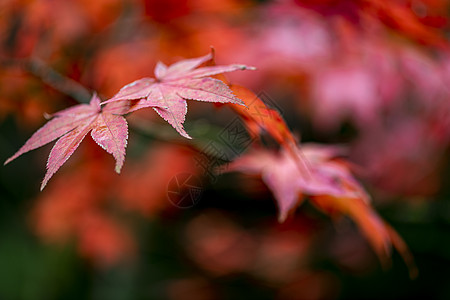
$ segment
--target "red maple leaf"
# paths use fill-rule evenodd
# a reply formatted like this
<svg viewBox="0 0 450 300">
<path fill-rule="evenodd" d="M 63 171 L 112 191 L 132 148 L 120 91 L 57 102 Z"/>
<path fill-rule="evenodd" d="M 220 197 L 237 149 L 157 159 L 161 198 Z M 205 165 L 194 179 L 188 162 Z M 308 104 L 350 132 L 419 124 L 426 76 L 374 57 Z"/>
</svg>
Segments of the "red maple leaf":
<svg viewBox="0 0 450 300">
<path fill-rule="evenodd" d="M 297 147 L 297 140 L 278 111 L 270 108 L 256 95 L 251 91 L 244 87 L 237 85 L 230 85 L 230 89 L 243 101 L 246 107 L 232 104 L 230 106 L 244 121 L 249 132 L 252 137 L 260 137 L 265 132 L 271 136 L 275 141 L 281 145 L 284 150 L 288 153 L 295 162 L 299 171 L 308 173 L 306 162 L 302 153 Z"/>
<path fill-rule="evenodd" d="M 119 115 L 112 114 L 126 109 L 113 104 L 105 106 L 102 110 L 100 103 L 100 99 L 94 94 L 89 104 L 81 104 L 61 111 L 54 114 L 54 118 L 48 122 L 31 136 L 23 146 L 11 157 L 5 161 L 5 165 L 26 152 L 33 150 L 49 143 L 56 139 L 58 139 L 51 151 L 47 163 L 47 172 L 41 186 L 41 191 L 53 175 L 67 160 L 78 147 L 86 135 L 91 131 L 91 136 L 96 143 L 109 153 L 113 155 L 116 161 L 116 172 L 119 174 L 125 158 L 125 150 L 127 142 L 128 132 L 128 127 L 125 118 Z"/>
<path fill-rule="evenodd" d="M 303 195 L 315 196 L 318 195 L 329 195 L 339 197 L 347 197 L 368 199 L 368 196 L 353 178 L 345 165 L 329 160 L 341 150 L 337 147 L 329 147 L 307 144 L 302 146 L 302 153 L 297 149 L 307 163 L 307 172 L 302 172 L 297 163 L 290 152 L 285 150 L 278 154 L 268 150 L 254 150 L 245 155 L 240 157 L 229 166 L 229 170 L 236 170 L 248 173 L 261 174 L 263 179 L 266 184 L 273 192 L 279 207 L 279 221 L 284 221 L 288 215 L 300 202 Z M 344 188 L 343 182 L 353 187 L 352 189 Z"/>
<path fill-rule="evenodd" d="M 224 66 L 211 66 L 196 68 L 213 58 L 213 54 L 209 54 L 202 57 L 183 60 L 169 66 L 167 66 L 160 62 L 157 63 L 154 72 L 156 78 L 143 78 L 135 81 L 125 86 L 115 95 L 110 99 L 103 103 L 109 103 L 118 101 L 139 100 L 135 105 L 130 108 L 128 113 L 142 108 L 151 107 L 165 120 L 171 124 L 183 137 L 190 138 L 183 128 L 183 124 L 187 113 L 187 108 L 186 99 L 209 102 L 230 103 L 245 105 L 242 101 L 236 97 L 226 84 L 217 79 L 208 76 L 239 70 L 252 70 L 255 68 L 242 65 L 235 64 Z M 159 104 L 157 108 L 154 104 L 155 102 Z"/>
<path fill-rule="evenodd" d="M 298 155 L 302 155 L 307 165 L 307 173 L 302 172 L 292 154 L 286 149 L 280 153 L 274 153 L 267 150 L 255 150 L 235 160 L 229 167 L 228 171 L 240 171 L 252 174 L 261 174 L 263 181 L 273 193 L 279 208 L 279 221 L 284 221 L 287 217 L 303 200 L 305 196 L 309 196 L 313 205 L 330 214 L 341 214 L 346 215 L 353 219 L 367 238 L 382 262 L 387 263 L 392 245 L 399 250 L 410 268 L 410 273 L 413 278 L 416 274 L 416 269 L 408 248 L 395 231 L 380 218 L 370 204 L 370 198 L 363 188 L 354 178 L 345 162 L 334 159 L 343 150 L 338 147 L 331 147 L 309 144 L 304 144 L 301 153 L 297 146 Z"/>
</svg>

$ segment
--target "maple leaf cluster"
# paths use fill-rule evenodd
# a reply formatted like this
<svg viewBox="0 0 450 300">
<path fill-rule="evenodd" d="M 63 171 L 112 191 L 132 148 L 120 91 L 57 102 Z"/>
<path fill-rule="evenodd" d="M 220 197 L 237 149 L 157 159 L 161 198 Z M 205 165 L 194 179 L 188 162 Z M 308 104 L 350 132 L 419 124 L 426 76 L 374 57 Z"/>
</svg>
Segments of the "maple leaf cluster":
<svg viewBox="0 0 450 300">
<path fill-rule="evenodd" d="M 35 133 L 5 164 L 10 162 L 23 154 L 58 139 L 50 153 L 47 164 L 47 171 L 41 186 L 41 191 L 53 175 L 62 166 L 78 147 L 89 131 L 93 140 L 106 151 L 114 156 L 116 163 L 115 171 L 119 174 L 125 159 L 125 152 L 128 136 L 128 128 L 126 120 L 122 115 L 144 108 L 151 107 L 183 136 L 190 138 L 183 128 L 187 107 L 186 100 L 190 99 L 210 102 L 227 103 L 244 119 L 251 134 L 258 138 L 266 130 L 284 149 L 280 156 L 261 150 L 249 153 L 238 159 L 230 166 L 229 171 L 235 170 L 260 173 L 268 187 L 272 190 L 279 207 L 279 221 L 284 221 L 290 211 L 297 207 L 304 196 L 311 196 L 318 207 L 350 215 L 359 225 L 382 260 L 387 260 L 390 255 L 389 249 L 392 243 L 397 244 L 398 237 L 391 234 L 392 230 L 381 221 L 370 207 L 368 195 L 353 177 L 345 164 L 330 161 L 337 153 L 337 149 L 308 146 L 299 146 L 281 116 L 275 111 L 269 108 L 255 95 L 244 87 L 228 85 L 221 81 L 207 76 L 220 74 L 237 70 L 254 69 L 243 65 L 213 66 L 197 68 L 202 64 L 212 59 L 212 54 L 198 58 L 183 60 L 168 67 L 159 62 L 155 68 L 155 79 L 144 78 L 128 84 L 110 99 L 102 103 L 95 93 L 89 104 L 81 104 L 55 113 L 52 119 Z M 255 109 L 263 110 L 264 119 L 256 119 L 253 114 Z M 402 246 L 401 250 L 409 257 L 407 248 Z M 251 110 L 246 105 L 249 101 L 253 104 Z M 243 99 L 235 97 L 233 91 Z M 411 261 L 407 261 L 415 272 Z"/>
<path fill-rule="evenodd" d="M 396 232 L 378 216 L 371 206 L 370 196 L 351 174 L 351 165 L 341 159 L 336 159 L 344 153 L 342 147 L 313 144 L 297 144 L 294 137 L 281 117 L 277 112 L 269 108 L 255 95 L 243 87 L 235 86 L 238 95 L 242 96 L 245 104 L 257 102 L 253 107 L 257 107 L 265 113 L 261 119 L 261 113 L 255 114 L 236 106 L 232 106 L 246 121 L 249 130 L 258 136 L 262 135 L 265 131 L 275 139 L 282 147 L 279 153 L 258 148 L 240 157 L 231 163 L 226 171 L 239 171 L 252 174 L 259 174 L 272 192 L 278 205 L 279 215 L 279 221 L 283 222 L 301 203 L 305 197 L 309 197 L 313 204 L 330 215 L 341 214 L 351 217 L 358 225 L 370 242 L 383 263 L 388 263 L 392 245 L 401 253 L 410 270 L 410 277 L 417 277 L 417 271 L 411 255 L 406 245 Z"/>
<path fill-rule="evenodd" d="M 54 114 L 54 118 L 37 131 L 14 155 L 5 161 L 5 165 L 23 154 L 58 139 L 50 153 L 47 164 L 47 171 L 41 186 L 41 191 L 53 175 L 66 161 L 78 147 L 86 135 L 91 131 L 91 137 L 106 151 L 114 156 L 116 163 L 115 171 L 119 174 L 125 159 L 125 149 L 127 144 L 128 132 L 127 122 L 122 115 L 144 108 L 151 107 L 184 137 L 190 138 L 183 128 L 183 124 L 187 111 L 186 99 L 211 102 L 243 104 L 241 100 L 235 97 L 227 85 L 219 80 L 207 76 L 238 70 L 253 69 L 244 65 L 217 66 L 198 68 L 203 63 L 212 59 L 212 53 L 199 58 L 181 61 L 168 67 L 159 61 L 155 68 L 155 79 L 149 78 L 144 78 L 131 83 L 122 88 L 116 95 L 102 104 L 106 104 L 102 109 L 99 97 L 95 93 L 88 104 L 81 104 Z"/>
<path fill-rule="evenodd" d="M 130 262 L 136 258 L 139 250 L 137 241 L 130 222 L 111 213 L 111 209 L 127 213 L 141 215 L 148 218 L 164 211 L 170 210 L 171 206 L 166 197 L 167 182 L 180 172 L 200 172 L 195 167 L 193 157 L 195 153 L 192 149 L 174 144 L 165 144 L 153 145 L 148 153 L 135 162 L 128 162 L 124 167 L 125 171 L 121 176 L 117 176 L 106 167 L 109 162 L 99 147 L 93 142 L 87 142 L 82 150 L 84 160 L 56 178 L 39 196 L 31 212 L 31 223 L 36 234 L 46 242 L 56 245 L 64 245 L 71 240 L 75 241 L 78 254 L 97 268 L 109 267 L 120 262 Z M 111 201 L 112 197 L 118 201 Z"/>
</svg>

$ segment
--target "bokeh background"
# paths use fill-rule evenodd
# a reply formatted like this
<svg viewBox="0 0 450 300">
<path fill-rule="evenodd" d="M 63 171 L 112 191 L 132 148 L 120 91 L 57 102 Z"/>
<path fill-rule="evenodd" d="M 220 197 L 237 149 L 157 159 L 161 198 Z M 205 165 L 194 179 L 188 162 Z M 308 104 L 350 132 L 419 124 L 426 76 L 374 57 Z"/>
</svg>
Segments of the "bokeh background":
<svg viewBox="0 0 450 300">
<path fill-rule="evenodd" d="M 50 144 L 0 168 L 0 299 L 111 299 L 450 299 L 450 170 L 449 163 L 450 109 L 449 0 L 282 0 L 278 1 L 236 0 L 1 0 L 0 7 L 0 161 L 7 160 L 45 120 L 44 115 L 89 99 L 89 94 L 96 90 L 103 99 L 109 98 L 125 84 L 153 74 L 155 63 L 160 60 L 168 64 L 179 60 L 204 55 L 214 46 L 216 64 L 241 63 L 258 67 L 257 71 L 227 74 L 227 80 L 247 87 L 280 112 L 293 132 L 304 142 L 346 145 L 357 176 L 372 195 L 374 208 L 402 235 L 415 258 L 420 275 L 412 281 L 400 256 L 394 252 L 391 265 L 382 267 L 372 249 L 349 218 L 332 219 L 306 202 L 283 224 L 277 223 L 277 210 L 273 197 L 260 178 L 234 173 L 215 175 L 199 167 L 199 158 L 212 165 L 219 159 L 211 148 L 228 151 L 222 135 L 238 121 L 230 110 L 191 101 L 185 127 L 194 140 L 183 139 L 151 110 L 139 112 L 129 117 L 130 136 L 125 165 L 120 176 L 113 171 L 113 159 L 88 138 L 43 191 L 39 192 Z M 193 205 L 175 206 L 168 197 L 169 181 L 179 174 L 194 174 L 198 190 Z M 231 154 L 231 159 L 250 148 L 253 140 L 249 140 Z M 267 138 L 266 147 L 275 144 Z"/>
</svg>

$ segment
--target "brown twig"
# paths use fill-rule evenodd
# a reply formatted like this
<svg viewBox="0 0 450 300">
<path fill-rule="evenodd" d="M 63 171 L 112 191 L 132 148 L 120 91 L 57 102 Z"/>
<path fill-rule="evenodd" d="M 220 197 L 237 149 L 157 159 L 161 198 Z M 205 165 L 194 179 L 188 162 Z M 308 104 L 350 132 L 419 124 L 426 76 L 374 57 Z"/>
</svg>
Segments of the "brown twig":
<svg viewBox="0 0 450 300">
<path fill-rule="evenodd" d="M 60 92 L 71 97 L 81 103 L 89 103 L 92 94 L 83 86 L 74 80 L 64 76 L 56 71 L 41 60 L 37 58 L 30 58 L 28 59 L 2 59 L 0 64 L 4 67 L 18 67 L 38 78 L 51 87 Z"/>
</svg>

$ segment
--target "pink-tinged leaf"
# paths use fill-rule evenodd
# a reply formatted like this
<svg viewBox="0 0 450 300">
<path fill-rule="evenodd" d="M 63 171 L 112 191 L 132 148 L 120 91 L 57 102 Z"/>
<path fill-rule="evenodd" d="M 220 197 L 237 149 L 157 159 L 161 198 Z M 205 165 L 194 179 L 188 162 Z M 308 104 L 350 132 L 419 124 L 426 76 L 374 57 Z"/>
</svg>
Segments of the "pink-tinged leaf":
<svg viewBox="0 0 450 300">
<path fill-rule="evenodd" d="M 61 116 L 69 117 L 80 118 L 80 117 L 92 114 L 94 112 L 91 105 L 87 104 L 80 104 L 57 112 L 49 116 L 52 117 L 63 117 Z"/>
<path fill-rule="evenodd" d="M 153 108 L 161 117 L 175 128 L 182 136 L 186 138 L 191 139 L 191 138 L 184 129 L 183 125 L 187 111 L 187 106 L 186 101 L 180 98 L 171 100 L 173 104 L 172 108 L 168 110 L 155 107 Z"/>
<path fill-rule="evenodd" d="M 163 79 L 167 80 L 169 79 L 171 80 L 185 78 L 199 78 L 209 76 L 211 76 L 223 73 L 236 71 L 239 70 L 256 70 L 256 68 L 255 67 L 237 64 L 232 64 L 234 65 L 222 66 L 217 66 L 205 67 L 201 68 L 188 72 L 187 73 L 176 77 L 172 77 L 168 78 L 167 76 Z"/>
<path fill-rule="evenodd" d="M 54 114 L 55 118 L 51 120 L 36 132 L 32 136 L 19 151 L 6 161 L 5 164 L 16 158 L 26 152 L 37 148 L 59 138 L 52 149 L 47 162 L 47 172 L 41 186 L 41 191 L 53 175 L 69 158 L 77 148 L 86 135 L 92 130 L 91 136 L 99 145 L 109 153 L 113 155 L 116 161 L 116 172 L 119 173 L 124 162 L 126 145 L 128 136 L 128 129 L 126 120 L 120 115 L 125 113 L 130 110 L 132 103 L 146 100 L 140 100 L 116 102 L 106 105 L 102 111 L 100 104 L 100 100 L 97 95 L 93 95 L 90 104 L 82 104 L 61 111 Z"/>
<path fill-rule="evenodd" d="M 94 94 L 89 104 L 80 104 L 67 109 L 62 110 L 52 115 L 56 117 L 48 122 L 36 132 L 32 136 L 19 150 L 19 151 L 7 160 L 5 161 L 4 166 L 22 154 L 40 147 L 60 137 L 71 130 L 82 124 L 92 116 L 96 114 L 100 111 L 100 99 Z"/>
<path fill-rule="evenodd" d="M 91 99 L 89 104 L 92 108 L 92 109 L 97 111 L 98 113 L 101 109 L 100 104 L 101 104 L 101 100 L 96 93 L 94 93 Z"/>
<path fill-rule="evenodd" d="M 189 99 L 208 102 L 229 103 L 244 105 L 243 101 L 237 98 L 229 88 L 226 84 L 219 80 L 212 78 L 205 77 L 205 78 L 179 80 L 175 82 L 169 82 L 163 86 L 165 86 L 165 91 L 169 93 L 172 89 L 176 89 L 178 95 L 185 99 Z"/>
<path fill-rule="evenodd" d="M 102 103 L 102 105 L 116 101 L 123 100 L 132 100 L 146 98 L 151 94 L 152 84 L 156 81 L 152 78 L 142 78 L 124 86 L 124 87 L 120 89 L 118 93 L 114 95 L 111 99 Z"/>
<path fill-rule="evenodd" d="M 362 198 L 355 198 L 337 197 L 325 195 L 323 196 L 315 196 L 311 198 L 312 203 L 323 211 L 332 215 L 343 214 L 352 218 L 371 245 L 383 265 L 387 267 L 390 263 L 390 258 L 392 250 L 392 246 L 399 252 L 409 269 L 411 278 L 417 277 L 417 269 L 412 256 L 406 244 L 394 229 L 391 228 L 390 225 L 383 221 L 373 208 Z"/>
<path fill-rule="evenodd" d="M 190 138 L 188 134 L 184 131 L 183 125 L 187 111 L 186 100 L 193 100 L 209 102 L 230 103 L 245 105 L 241 100 L 236 97 L 226 84 L 219 80 L 208 77 L 207 76 L 238 70 L 254 69 L 243 65 L 237 65 L 206 67 L 195 69 L 208 60 L 212 59 L 212 53 L 202 57 L 180 61 L 172 65 L 167 67 L 163 63 L 158 63 L 155 68 L 156 82 L 152 79 L 146 78 L 136 81 L 124 87 L 115 95 L 109 100 L 103 103 L 104 104 L 120 101 L 139 100 L 131 105 L 128 113 L 142 108 L 151 107 L 162 117 L 167 121 L 184 137 Z"/>
<path fill-rule="evenodd" d="M 264 150 L 256 150 L 239 158 L 229 165 L 228 171 L 241 171 L 254 174 L 261 174 L 263 181 L 273 193 L 279 209 L 279 221 L 282 222 L 303 200 L 305 196 L 309 196 L 310 201 L 318 208 L 331 215 L 346 215 L 353 219 L 369 242 L 383 264 L 388 265 L 392 245 L 400 252 L 410 269 L 410 273 L 412 277 L 416 276 L 417 271 L 410 253 L 406 245 L 396 232 L 386 224 L 371 206 L 369 197 L 362 187 L 353 177 L 347 165 L 343 162 L 335 159 L 336 155 L 342 151 L 342 147 L 327 147 L 314 144 L 310 145 L 306 144 L 302 147 L 304 158 L 308 166 L 308 174 L 303 174 L 297 166 L 294 157 L 287 152 L 275 153 Z"/>
<path fill-rule="evenodd" d="M 168 68 L 163 76 L 165 78 L 163 78 L 157 74 L 155 69 L 155 76 L 160 79 L 171 79 L 176 78 L 183 75 L 187 72 L 198 67 L 202 64 L 212 59 L 213 57 L 212 53 L 210 53 L 206 55 L 198 58 L 188 59 L 182 60 L 178 62 L 173 64 Z"/>
<path fill-rule="evenodd" d="M 279 209 L 278 220 L 280 222 L 284 222 L 290 213 L 297 207 L 302 203 L 303 197 L 301 193 L 297 190 L 292 188 L 292 184 L 290 180 L 291 173 L 281 173 L 277 175 L 273 174 L 269 174 L 263 175 L 263 180 L 267 185 L 272 192 L 275 199 L 283 199 L 283 201 L 277 201 L 278 209 Z"/>
<path fill-rule="evenodd" d="M 85 125 L 82 125 L 71 131 L 59 139 L 55 144 L 50 153 L 47 164 L 47 172 L 45 176 L 40 189 L 43 190 L 49 180 L 58 169 L 62 166 L 78 147 L 79 145 L 86 135 L 92 128 L 92 126 L 97 117 L 98 116 L 94 116 L 85 121 Z"/>
<path fill-rule="evenodd" d="M 85 116 L 89 116 L 93 114 L 97 113 L 101 110 L 100 105 L 101 100 L 99 98 L 96 93 L 94 94 L 91 99 L 89 104 L 82 104 L 71 107 L 60 111 L 54 114 L 53 116 L 57 117 L 58 116 L 63 116 L 75 118 L 75 119 L 84 117 Z"/>
<path fill-rule="evenodd" d="M 149 108 L 150 107 L 152 108 L 167 109 L 167 107 L 162 105 L 154 105 L 155 101 L 149 101 L 146 99 L 142 99 L 132 102 L 129 107 L 129 110 L 126 112 L 129 113 L 145 108 Z M 160 102 L 162 103 L 162 99 Z"/>
<path fill-rule="evenodd" d="M 91 133 L 92 138 L 105 150 L 109 153 L 113 155 L 116 160 L 116 167 L 115 169 L 117 173 L 120 173 L 125 157 L 125 149 L 127 144 L 128 132 L 128 128 L 127 123 L 124 117 L 105 113 L 103 113 L 98 117 L 93 129 Z"/>
<path fill-rule="evenodd" d="M 89 118 L 89 116 L 82 116 L 84 117 L 79 117 L 75 120 L 71 119 L 61 118 L 58 117 L 49 121 L 42 127 L 32 135 L 20 149 L 11 157 L 5 161 L 4 166 L 21 155 L 29 151 L 36 149 L 49 143 L 65 134 L 71 130 L 75 128 Z"/>
<path fill-rule="evenodd" d="M 278 218 L 280 222 L 284 221 L 292 210 L 299 205 L 299 201 L 302 193 L 297 185 L 293 182 L 292 171 L 297 172 L 298 174 L 298 169 L 294 163 L 292 166 L 286 166 L 291 170 L 285 170 L 286 168 L 282 158 L 278 155 L 269 151 L 263 150 L 258 151 L 253 151 L 240 157 L 230 164 L 226 171 L 239 171 L 250 174 L 260 174 L 264 182 L 272 192 L 276 200 L 279 213 Z M 294 176 L 299 177 L 302 181 L 302 177 L 295 174 Z"/>
<path fill-rule="evenodd" d="M 154 73 L 155 73 L 155 77 L 159 79 L 160 78 L 164 77 L 167 71 L 167 66 L 163 63 L 159 61 L 158 61 L 155 68 Z"/>
<path fill-rule="evenodd" d="M 134 103 L 140 101 L 138 100 L 133 100 L 129 101 L 120 101 L 109 103 L 104 106 L 102 110 L 103 113 L 108 113 L 118 115 L 123 115 L 129 112 L 130 108 Z"/>
<path fill-rule="evenodd" d="M 103 112 L 105 112 L 117 115 L 122 115 L 130 113 L 143 108 L 148 108 L 148 107 L 164 109 L 168 109 L 167 102 L 160 97 L 151 97 L 151 100 L 148 100 L 148 98 L 126 101 L 114 101 L 116 100 L 111 101 L 109 100 L 102 103 L 106 103 L 105 107 L 103 108 Z"/>
<path fill-rule="evenodd" d="M 279 220 L 284 221 L 288 215 L 298 204 L 299 196 L 304 195 L 314 196 L 325 195 L 350 198 L 361 197 L 365 202 L 368 196 L 360 186 L 355 181 L 346 167 L 336 162 L 330 160 L 334 147 L 330 149 L 323 147 L 318 149 L 316 145 L 306 145 L 302 147 L 303 151 L 303 155 L 308 167 L 307 172 L 301 172 L 295 160 L 289 152 L 283 151 L 279 154 L 261 150 L 252 152 L 239 158 L 229 165 L 229 171 L 240 171 L 253 174 L 261 173 L 262 178 L 266 185 L 270 188 L 274 195 L 278 205 L 279 211 Z M 347 186 L 342 186 L 344 182 Z M 347 188 L 351 185 L 352 189 Z"/>
</svg>

